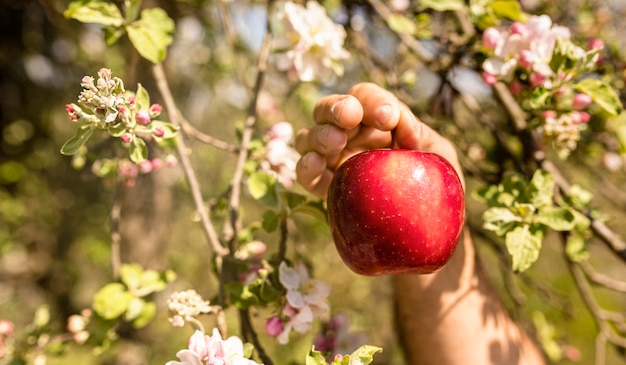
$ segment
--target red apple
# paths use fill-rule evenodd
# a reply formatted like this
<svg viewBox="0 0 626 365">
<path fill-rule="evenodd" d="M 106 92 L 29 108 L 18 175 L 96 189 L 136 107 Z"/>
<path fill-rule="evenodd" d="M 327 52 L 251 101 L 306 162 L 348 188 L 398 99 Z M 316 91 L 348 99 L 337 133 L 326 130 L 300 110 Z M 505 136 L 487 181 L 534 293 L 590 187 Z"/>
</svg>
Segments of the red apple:
<svg viewBox="0 0 626 365">
<path fill-rule="evenodd" d="M 451 257 L 459 240 L 464 221 L 465 204 L 462 184 L 454 168 L 446 159 L 436 154 L 411 150 L 389 149 L 378 149 L 357 154 L 346 161 L 338 168 L 330 185 L 328 199 L 329 224 L 337 250 L 346 265 L 356 273 L 371 276 L 376 275 L 410 273 L 426 274 L 440 269 Z"/>
</svg>

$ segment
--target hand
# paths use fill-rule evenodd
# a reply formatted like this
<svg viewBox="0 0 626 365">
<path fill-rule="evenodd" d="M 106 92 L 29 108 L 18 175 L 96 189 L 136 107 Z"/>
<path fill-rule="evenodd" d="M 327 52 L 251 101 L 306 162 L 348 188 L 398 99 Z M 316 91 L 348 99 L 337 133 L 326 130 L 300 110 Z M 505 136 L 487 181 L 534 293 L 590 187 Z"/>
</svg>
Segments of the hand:
<svg viewBox="0 0 626 365">
<path fill-rule="evenodd" d="M 322 198 L 326 198 L 330 182 L 337 167 L 351 156 L 367 150 L 381 148 L 397 148 L 418 150 L 436 153 L 450 161 L 464 182 L 455 147 L 448 140 L 417 119 L 406 105 L 390 92 L 372 83 L 360 83 L 351 88 L 346 95 L 334 94 L 320 99 L 314 110 L 314 126 L 300 130 L 296 137 L 295 147 L 302 156 L 296 167 L 298 181 L 303 187 Z"/>
</svg>

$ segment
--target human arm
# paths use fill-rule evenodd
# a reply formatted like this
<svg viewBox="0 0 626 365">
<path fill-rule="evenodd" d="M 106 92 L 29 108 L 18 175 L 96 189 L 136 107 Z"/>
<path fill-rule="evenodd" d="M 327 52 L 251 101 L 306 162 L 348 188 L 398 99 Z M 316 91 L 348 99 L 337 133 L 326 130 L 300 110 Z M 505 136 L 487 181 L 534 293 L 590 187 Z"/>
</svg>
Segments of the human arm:
<svg viewBox="0 0 626 365">
<path fill-rule="evenodd" d="M 409 364 L 432 364 L 445 365 L 468 364 L 527 364 L 540 365 L 544 363 L 541 354 L 529 338 L 506 313 L 477 264 L 471 238 L 466 229 L 454 255 L 448 264 L 438 272 L 426 275 L 396 275 L 392 277 L 399 335 Z M 346 95 L 329 95 L 319 101 L 314 112 L 315 125 L 298 132 L 295 148 L 303 155 L 296 168 L 299 184 L 319 196 L 325 198 L 334 170 L 349 157 L 365 150 L 389 147 L 420 150 L 437 153 L 450 161 L 464 182 L 456 151 L 451 142 L 417 119 L 409 109 L 390 92 L 370 83 L 356 84 Z"/>
</svg>

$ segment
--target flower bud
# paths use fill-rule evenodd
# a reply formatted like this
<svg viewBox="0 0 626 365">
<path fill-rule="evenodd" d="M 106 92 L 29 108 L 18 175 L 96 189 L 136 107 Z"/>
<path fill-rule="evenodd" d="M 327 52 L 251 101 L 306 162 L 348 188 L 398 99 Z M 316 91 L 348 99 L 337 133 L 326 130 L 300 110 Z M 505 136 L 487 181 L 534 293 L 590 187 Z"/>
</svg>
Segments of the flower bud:
<svg viewBox="0 0 626 365">
<path fill-rule="evenodd" d="M 163 162 L 162 159 L 158 158 L 155 158 L 151 160 L 152 168 L 154 171 L 158 170 L 163 166 Z"/>
<path fill-rule="evenodd" d="M 150 107 L 150 116 L 154 118 L 155 117 L 159 116 L 162 112 L 162 106 L 159 104 L 152 104 Z"/>
<path fill-rule="evenodd" d="M 594 50 L 597 49 L 603 49 L 605 46 L 605 44 L 603 40 L 598 38 L 592 38 L 588 40 L 588 46 L 589 48 Z"/>
<path fill-rule="evenodd" d="M 166 156 L 165 161 L 167 166 L 169 167 L 173 167 L 177 165 L 178 161 L 175 155 L 170 154 Z"/>
<path fill-rule="evenodd" d="M 509 86 L 509 89 L 514 96 L 520 96 L 524 88 L 524 85 L 520 82 L 516 80 L 515 80 L 511 82 Z"/>
<path fill-rule="evenodd" d="M 7 337 L 11 337 L 14 331 L 14 323 L 6 319 L 2 319 L 1 321 L 0 319 L 0 336 Z"/>
<path fill-rule="evenodd" d="M 149 160 L 144 160 L 139 163 L 139 171 L 144 174 L 150 173 L 153 169 L 152 164 Z"/>
<path fill-rule="evenodd" d="M 486 49 L 491 50 L 495 50 L 498 44 L 501 39 L 501 33 L 495 28 L 491 27 L 486 29 L 483 33 L 482 38 L 482 44 Z"/>
<path fill-rule="evenodd" d="M 514 22 L 511 27 L 511 34 L 517 34 L 523 36 L 527 33 L 527 29 L 525 24 L 518 22 Z"/>
<path fill-rule="evenodd" d="M 125 133 L 120 137 L 122 141 L 122 142 L 126 143 L 130 143 L 132 141 L 133 137 L 134 136 L 130 133 Z"/>
<path fill-rule="evenodd" d="M 552 110 L 547 110 L 543 112 L 542 113 L 542 118 L 545 120 L 551 120 L 556 119 L 557 115 L 556 111 Z"/>
<path fill-rule="evenodd" d="M 497 83 L 498 79 L 497 76 L 487 72 L 483 72 L 482 77 L 483 81 L 488 85 L 491 86 Z"/>
<path fill-rule="evenodd" d="M 575 111 L 571 113 L 572 122 L 575 124 L 579 124 L 588 123 L 590 119 L 591 118 L 589 113 L 582 111 Z"/>
<path fill-rule="evenodd" d="M 581 110 L 586 108 L 592 103 L 592 99 L 589 95 L 582 93 L 578 93 L 576 94 L 575 94 L 572 100 L 572 108 L 575 110 Z"/>
<path fill-rule="evenodd" d="M 535 62 L 536 58 L 535 53 L 529 50 L 522 50 L 520 53 L 519 58 L 519 62 L 520 66 L 526 69 L 531 69 L 532 66 Z"/>
<path fill-rule="evenodd" d="M 150 116 L 148 112 L 144 109 L 141 109 L 136 113 L 135 118 L 137 122 L 138 123 L 145 126 L 149 124 L 151 120 L 150 121 Z"/>
<path fill-rule="evenodd" d="M 153 134 L 155 137 L 159 137 L 159 138 L 164 136 L 165 132 L 164 128 L 162 127 L 156 127 L 153 132 Z"/>
<path fill-rule="evenodd" d="M 530 75 L 529 80 L 530 84 L 535 88 L 541 87 L 545 85 L 547 79 L 543 74 L 536 72 L 535 72 Z"/>
<path fill-rule="evenodd" d="M 270 337 L 276 337 L 282 332 L 283 328 L 283 323 L 282 321 L 279 317 L 275 316 L 268 319 L 265 324 L 265 330 L 266 334 Z"/>
<path fill-rule="evenodd" d="M 87 324 L 86 320 L 83 316 L 79 315 L 72 315 L 68 318 L 67 323 L 67 330 L 72 333 L 77 333 L 84 330 Z"/>
<path fill-rule="evenodd" d="M 270 127 L 266 133 L 267 137 L 270 139 L 278 139 L 283 141 L 287 143 L 290 141 L 293 136 L 294 131 L 292 125 L 288 122 L 284 121 L 275 124 Z"/>
</svg>

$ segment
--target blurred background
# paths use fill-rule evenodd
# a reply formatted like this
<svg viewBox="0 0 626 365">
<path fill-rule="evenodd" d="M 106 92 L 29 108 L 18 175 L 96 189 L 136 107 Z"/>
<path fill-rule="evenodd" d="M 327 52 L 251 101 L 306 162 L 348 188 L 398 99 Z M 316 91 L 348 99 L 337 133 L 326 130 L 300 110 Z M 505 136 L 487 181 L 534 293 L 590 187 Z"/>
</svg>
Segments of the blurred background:
<svg viewBox="0 0 626 365">
<path fill-rule="evenodd" d="M 140 175 L 132 188 L 94 175 L 89 164 L 80 170 L 74 167 L 80 163 L 58 152 L 65 141 L 73 135 L 75 126 L 68 119 L 64 105 L 76 101 L 82 77 L 105 67 L 124 80 L 128 89 L 135 89 L 138 82 L 148 89 L 154 102 L 160 102 L 149 63 L 137 55 L 125 40 L 107 47 L 100 28 L 64 18 L 67 0 L 0 0 L 0 317 L 15 322 L 16 332 L 25 331 L 42 306 L 49 309 L 51 329 L 63 332 L 67 317 L 90 305 L 94 293 L 111 279 L 111 208 L 119 203 L 123 262 L 138 262 L 145 268 L 176 271 L 178 279 L 156 298 L 161 307 L 170 292 L 194 288 L 208 298 L 215 294 L 218 286 L 210 272 L 210 252 L 198 221 L 183 174 L 177 166 Z M 510 161 L 495 158 L 497 149 L 490 132 L 481 125 L 479 116 L 456 100 L 453 89 L 471 94 L 479 101 L 483 112 L 498 120 L 503 118 L 488 88 L 483 87 L 478 74 L 470 67 L 459 67 L 455 70 L 427 68 L 415 61 L 365 1 L 334 1 L 323 2 L 349 31 L 349 46 L 366 51 L 354 52 L 346 67 L 346 75 L 332 85 L 298 84 L 270 68 L 260 103 L 266 109 L 257 127 L 259 135 L 272 124 L 284 120 L 291 122 L 296 130 L 310 124 L 313 104 L 326 93 L 344 92 L 357 81 L 372 80 L 396 90 L 427 121 L 458 145 L 467 167 L 481 164 L 497 172 Z M 144 7 L 161 6 L 176 22 L 175 38 L 165 62 L 167 76 L 180 109 L 190 123 L 202 132 L 233 144 L 246 115 L 250 88 L 256 75 L 256 57 L 264 31 L 265 3 L 256 1 L 157 0 L 144 2 Z M 567 352 L 557 364 L 594 362 L 596 323 L 577 293 L 559 244 L 545 244 L 539 262 L 523 275 L 513 275 L 502 253 L 501 241 L 480 229 L 480 217 L 485 207 L 468 196 L 468 213 L 482 262 L 512 314 L 528 328 L 542 316 L 550 325 L 544 326 Z M 362 278 L 348 271 L 336 253 L 325 222 L 305 216 L 290 221 L 290 254 L 310 257 L 315 267 L 314 275 L 332 285 L 331 308 L 349 315 L 353 331 L 365 334 L 367 343 L 385 348 L 376 358 L 376 364 L 403 364 L 394 336 L 389 285 L 386 278 Z M 594 206 L 600 207 L 610 227 L 626 238 L 626 189 L 623 158 L 619 149 L 593 139 L 561 167 L 569 180 L 594 192 Z M 626 7 L 620 0 L 530 1 L 522 3 L 528 13 L 548 13 L 555 22 L 571 28 L 578 41 L 601 36 L 614 52 L 617 75 L 625 76 L 620 52 L 624 45 Z M 161 310 L 153 323 L 144 329 L 125 331 L 111 354 L 95 357 L 89 349 L 76 346 L 48 363 L 159 364 L 174 359 L 175 352 L 185 347 L 191 330 L 171 328 L 165 310 Z M 191 156 L 210 204 L 227 193 L 236 155 L 190 139 Z M 314 335 L 294 338 L 288 346 L 277 346 L 267 339 L 262 340 L 279 364 L 302 363 Z M 625 281 L 625 264 L 600 242 L 590 242 L 592 261 L 606 275 Z M 597 300 L 604 307 L 625 314 L 626 294 L 594 287 Z M 428 30 L 437 41 L 446 38 L 446 20 L 433 12 Z M 251 199 L 244 202 L 243 221 L 259 220 L 264 208 Z M 484 180 L 469 171 L 468 192 L 484 185 Z M 608 364 L 623 363 L 624 355 L 608 347 Z M 260 234 L 259 238 L 276 248 L 276 234 Z M 262 310 L 253 314 L 261 326 L 268 314 Z M 99 147 L 102 154 L 114 153 L 106 143 Z"/>
</svg>

